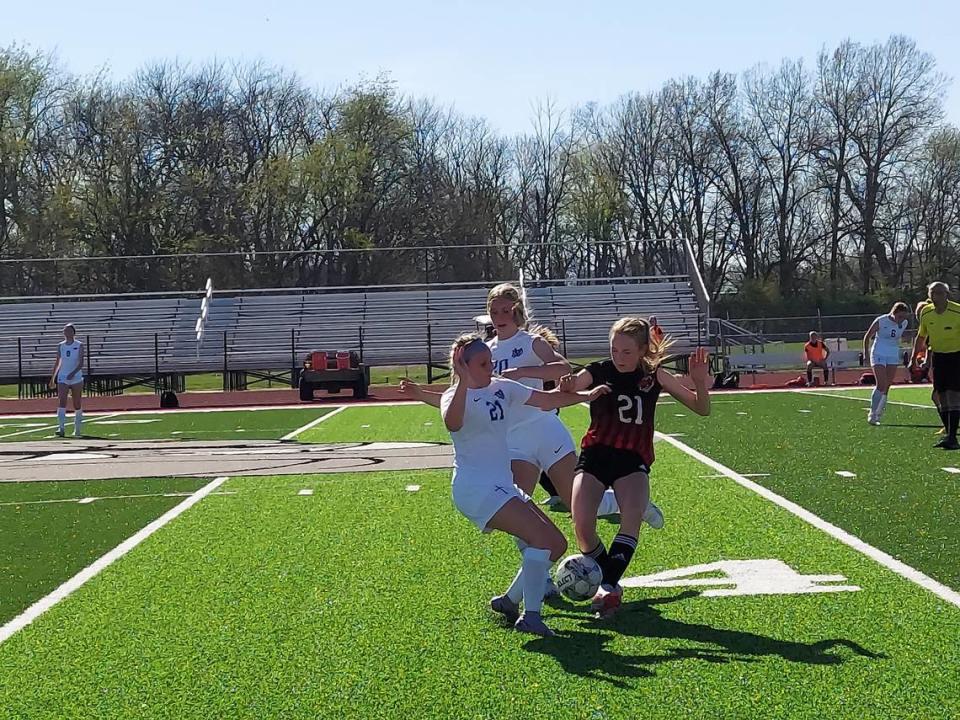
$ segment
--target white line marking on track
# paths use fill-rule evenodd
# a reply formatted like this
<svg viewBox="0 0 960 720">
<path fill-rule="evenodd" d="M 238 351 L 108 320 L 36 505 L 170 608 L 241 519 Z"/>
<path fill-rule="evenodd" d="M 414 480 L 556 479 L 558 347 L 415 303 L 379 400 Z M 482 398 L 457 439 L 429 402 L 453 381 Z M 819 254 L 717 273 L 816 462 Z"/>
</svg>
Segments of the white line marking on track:
<svg viewBox="0 0 960 720">
<path fill-rule="evenodd" d="M 188 497 L 194 493 L 191 492 L 171 492 L 167 493 L 131 494 L 130 495 L 100 496 L 88 498 L 70 498 L 8 502 L 0 503 L 0 507 L 11 506 L 74 503 L 87 504 L 94 501 L 149 498 L 160 497 Z M 236 495 L 237 491 L 224 491 L 209 493 L 212 495 Z"/>
<path fill-rule="evenodd" d="M 948 473 L 955 474 L 960 474 L 960 468 L 952 467 L 944 467 L 941 469 Z"/>
<path fill-rule="evenodd" d="M 851 472 L 849 471 L 842 470 L 838 471 L 835 471 L 835 474 L 841 477 L 846 478 L 853 478 L 857 477 L 856 473 Z"/>
<path fill-rule="evenodd" d="M 808 414 L 813 412 L 812 410 L 806 409 L 801 409 L 797 411 L 800 413 Z"/>
<path fill-rule="evenodd" d="M 57 423 L 52 425 L 45 425 L 41 427 L 36 427 L 31 429 L 0 435 L 0 439 L 8 438 L 41 431 L 44 430 L 56 430 L 58 427 Z M 84 417 L 85 422 L 90 423 L 98 422 L 110 418 L 115 417 L 122 413 L 114 413 L 105 415 L 97 417 Z"/>
<path fill-rule="evenodd" d="M 305 403 L 297 405 L 288 404 L 220 407 L 207 408 L 199 407 L 186 407 L 165 409 L 161 411 L 154 409 L 143 409 L 116 411 L 115 415 L 145 415 L 160 416 L 196 413 L 208 413 L 257 412 L 262 411 L 323 409 L 338 406 L 332 403 L 311 405 Z M 346 407 L 380 407 L 409 406 L 420 405 L 419 401 L 405 400 L 403 401 L 385 401 L 357 402 L 346 405 Z M 0 414 L 0 418 L 5 420 L 18 419 L 33 419 L 50 414 L 41 412 Z"/>
<path fill-rule="evenodd" d="M 313 489 L 305 488 L 298 491 L 298 496 L 310 496 L 314 493 Z"/>
<path fill-rule="evenodd" d="M 0 645 L 17 632 L 31 623 L 42 614 L 81 587 L 110 565 L 141 543 L 151 535 L 197 503 L 222 485 L 228 478 L 219 476 L 134 534 L 32 605 L 19 615 L 0 627 Z"/>
<path fill-rule="evenodd" d="M 933 593 L 948 603 L 960 608 L 960 592 L 955 591 L 921 572 L 823 519 L 795 503 L 754 482 L 689 446 L 671 437 L 655 434 L 678 449 L 744 487 L 772 502 L 837 540 L 859 552 L 899 575 Z"/>
<path fill-rule="evenodd" d="M 281 441 L 290 441 L 297 437 L 298 435 L 345 410 L 349 406 L 340 406 L 335 409 L 315 419 L 303 426 L 295 430 L 280 438 Z"/>
<path fill-rule="evenodd" d="M 871 397 L 864 397 L 841 395 L 835 392 L 831 393 L 808 391 L 793 391 L 798 394 L 811 395 L 856 401 L 870 403 Z M 935 409 L 935 405 L 920 404 L 889 400 L 886 405 L 894 405 L 922 409 Z"/>
<path fill-rule="evenodd" d="M 755 477 L 768 477 L 771 475 L 768 473 L 753 473 L 749 474 L 741 474 L 742 477 L 750 478 Z M 721 474 L 709 474 L 700 476 L 702 478 L 710 478 L 712 479 L 725 478 L 728 476 Z"/>
</svg>

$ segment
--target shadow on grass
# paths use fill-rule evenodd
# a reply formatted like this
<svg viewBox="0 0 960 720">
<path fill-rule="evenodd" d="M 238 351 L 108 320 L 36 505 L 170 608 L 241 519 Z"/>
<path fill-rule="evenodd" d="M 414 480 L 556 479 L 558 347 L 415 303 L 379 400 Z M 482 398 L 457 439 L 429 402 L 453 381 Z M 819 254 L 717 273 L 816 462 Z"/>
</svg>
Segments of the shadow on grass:
<svg viewBox="0 0 960 720">
<path fill-rule="evenodd" d="M 566 672 L 608 682 L 618 687 L 628 687 L 630 679 L 655 677 L 654 668 L 665 663 L 695 661 L 714 663 L 757 662 L 766 657 L 778 657 L 788 661 L 813 665 L 839 665 L 846 661 L 843 656 L 832 651 L 843 647 L 859 656 L 874 659 L 884 659 L 886 655 L 875 653 L 852 641 L 842 638 L 826 639 L 811 643 L 796 642 L 738 630 L 712 627 L 704 624 L 683 622 L 666 617 L 658 607 L 698 596 L 697 591 L 689 591 L 667 598 L 654 598 L 625 603 L 614 617 L 602 620 L 588 617 L 581 626 L 585 630 L 559 631 L 556 637 L 535 639 L 525 645 L 527 650 L 553 656 Z M 621 654 L 605 647 L 618 636 L 686 641 L 698 646 L 672 647 L 665 652 L 646 655 Z M 567 613 L 567 617 L 584 617 L 579 614 Z"/>
<path fill-rule="evenodd" d="M 906 428 L 912 428 L 929 429 L 933 430 L 940 429 L 943 425 L 935 424 L 909 424 L 903 423 L 899 424 L 891 423 L 882 423 L 881 427 Z"/>
</svg>

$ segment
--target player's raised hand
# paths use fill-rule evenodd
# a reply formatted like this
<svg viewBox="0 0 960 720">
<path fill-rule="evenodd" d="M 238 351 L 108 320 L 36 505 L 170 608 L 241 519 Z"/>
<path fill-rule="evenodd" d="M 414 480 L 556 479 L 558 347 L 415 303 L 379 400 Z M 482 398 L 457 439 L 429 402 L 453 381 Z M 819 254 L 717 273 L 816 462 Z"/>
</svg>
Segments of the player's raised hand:
<svg viewBox="0 0 960 720">
<path fill-rule="evenodd" d="M 589 392 L 588 399 L 589 402 L 593 402 L 605 395 L 610 393 L 612 391 L 611 386 L 604 384 L 595 387 Z"/>
<path fill-rule="evenodd" d="M 465 346 L 462 346 L 455 349 L 453 353 L 453 369 L 459 380 L 466 382 L 469 382 L 469 370 L 464 359 Z"/>
<path fill-rule="evenodd" d="M 705 348 L 699 347 L 689 356 L 688 369 L 688 375 L 697 385 L 706 384 L 710 376 L 710 359 L 709 354 Z"/>
</svg>

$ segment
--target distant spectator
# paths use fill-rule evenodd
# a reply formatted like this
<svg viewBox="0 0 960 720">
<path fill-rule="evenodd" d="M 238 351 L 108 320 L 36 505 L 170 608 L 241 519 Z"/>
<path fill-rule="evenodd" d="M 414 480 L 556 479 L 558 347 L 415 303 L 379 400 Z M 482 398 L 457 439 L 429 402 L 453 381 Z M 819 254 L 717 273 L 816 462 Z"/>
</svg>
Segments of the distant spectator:
<svg viewBox="0 0 960 720">
<path fill-rule="evenodd" d="M 663 341 L 664 336 L 664 332 L 662 328 L 658 323 L 658 318 L 654 315 L 650 315 L 648 320 L 651 335 L 658 343 Z"/>
<path fill-rule="evenodd" d="M 806 362 L 807 386 L 813 386 L 813 371 L 817 368 L 822 369 L 823 373 L 823 381 L 826 386 L 829 378 L 828 360 L 830 353 L 829 349 L 820 338 L 817 332 L 811 331 L 809 334 L 809 340 L 804 346 L 804 354 Z"/>
</svg>

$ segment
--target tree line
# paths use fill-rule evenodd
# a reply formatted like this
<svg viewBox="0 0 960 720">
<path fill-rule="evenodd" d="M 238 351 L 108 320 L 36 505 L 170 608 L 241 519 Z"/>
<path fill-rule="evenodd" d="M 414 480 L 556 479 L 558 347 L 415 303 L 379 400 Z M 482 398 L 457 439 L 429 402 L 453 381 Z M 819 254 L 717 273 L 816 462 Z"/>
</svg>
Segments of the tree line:
<svg viewBox="0 0 960 720">
<path fill-rule="evenodd" d="M 405 97 L 384 77 L 325 93 L 311 89 L 291 73 L 262 64 L 150 65 L 122 83 L 100 76 L 75 78 L 48 56 L 13 47 L 0 51 L 0 259 L 74 257 L 155 256 L 133 261 L 0 263 L 4 295 L 140 291 L 199 286 L 212 273 L 221 287 L 373 284 L 510 278 L 521 266 L 530 277 L 610 277 L 668 270 L 674 265 L 649 238 L 689 238 L 713 300 L 879 297 L 938 278 L 960 278 L 960 131 L 943 121 L 947 82 L 931 56 L 902 35 L 868 46 L 850 41 L 820 52 L 813 67 L 788 59 L 776 67 L 671 80 L 652 93 L 628 93 L 610 105 L 561 110 L 549 102 L 538 105 L 528 133 L 510 137 L 434 101 Z M 238 253 L 216 258 L 156 258 L 203 251 Z"/>
</svg>

